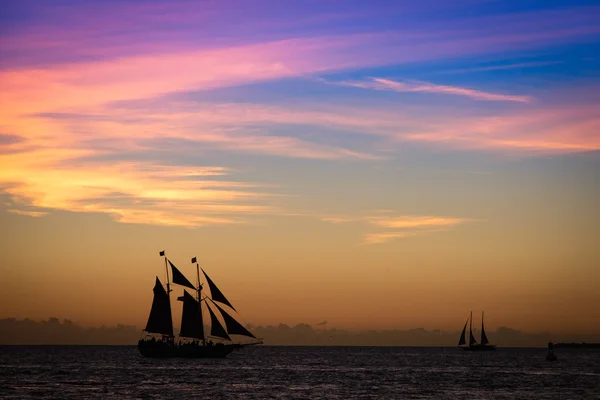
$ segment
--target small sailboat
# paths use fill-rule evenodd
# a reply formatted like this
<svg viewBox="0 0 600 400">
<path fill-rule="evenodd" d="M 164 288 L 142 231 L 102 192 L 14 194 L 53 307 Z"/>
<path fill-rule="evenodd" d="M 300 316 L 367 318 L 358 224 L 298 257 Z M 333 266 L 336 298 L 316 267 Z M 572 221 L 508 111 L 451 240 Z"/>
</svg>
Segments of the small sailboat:
<svg viewBox="0 0 600 400">
<path fill-rule="evenodd" d="M 496 351 L 496 346 L 490 344 L 484 329 L 484 313 L 482 312 L 481 340 L 481 342 L 477 343 L 472 330 L 472 311 L 470 315 L 464 326 L 457 346 L 466 351 Z M 466 341 L 465 336 L 466 332 L 467 324 L 469 324 L 469 340 L 468 347 Z"/>
<path fill-rule="evenodd" d="M 138 343 L 138 348 L 141 354 L 146 357 L 171 357 L 208 358 L 225 357 L 235 350 L 244 346 L 262 344 L 262 340 L 258 338 L 235 319 L 232 315 L 236 310 L 206 273 L 203 269 L 202 271 L 210 291 L 210 296 L 203 293 L 203 287 L 200 281 L 200 268 L 195 256 L 191 261 L 196 264 L 197 274 L 197 286 L 193 285 L 175 266 L 166 256 L 163 250 L 159 255 L 164 256 L 166 273 L 166 291 L 159 278 L 156 277 L 153 300 L 147 324 Z M 176 299 L 183 302 L 183 308 L 180 332 L 177 339 L 174 334 L 170 301 L 171 283 L 169 279 L 169 270 L 171 270 L 172 283 L 184 287 L 182 296 Z M 207 310 L 210 320 L 210 333 L 205 335 L 203 316 L 203 309 Z M 246 337 L 251 340 L 244 342 L 234 341 L 230 335 Z M 185 288 L 195 291 L 195 296 L 191 295 Z M 233 312 L 225 310 L 230 308 Z"/>
</svg>

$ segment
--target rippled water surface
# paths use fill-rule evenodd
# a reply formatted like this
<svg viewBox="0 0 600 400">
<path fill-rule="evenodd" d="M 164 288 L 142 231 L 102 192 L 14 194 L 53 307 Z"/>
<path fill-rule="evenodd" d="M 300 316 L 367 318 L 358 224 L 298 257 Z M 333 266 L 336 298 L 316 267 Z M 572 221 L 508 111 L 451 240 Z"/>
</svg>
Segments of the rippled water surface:
<svg viewBox="0 0 600 400">
<path fill-rule="evenodd" d="M 351 347 L 282 347 L 260 346 L 235 353 L 226 359 L 147 359 L 142 357 L 134 346 L 0 346 L 0 398 L 121 399 L 201 398 L 222 399 L 444 399 L 559 399 L 600 398 L 600 350 L 557 350 L 559 361 L 552 363 L 545 361 L 545 349 L 500 349 L 496 352 L 470 353 L 451 348 Z"/>
</svg>

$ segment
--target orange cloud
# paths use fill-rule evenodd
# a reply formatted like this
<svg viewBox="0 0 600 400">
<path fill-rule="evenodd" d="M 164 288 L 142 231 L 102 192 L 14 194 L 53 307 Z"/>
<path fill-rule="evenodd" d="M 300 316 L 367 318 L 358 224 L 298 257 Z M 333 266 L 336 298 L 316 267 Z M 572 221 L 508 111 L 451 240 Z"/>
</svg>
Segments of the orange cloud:
<svg viewBox="0 0 600 400">
<path fill-rule="evenodd" d="M 353 221 L 354 220 L 350 218 L 336 217 L 324 217 L 320 219 L 322 220 L 320 221 L 336 224 L 344 223 Z"/>
<path fill-rule="evenodd" d="M 383 157 L 375 151 L 366 152 L 313 143 L 292 137 L 265 136 L 261 130 L 260 125 L 292 124 L 334 128 L 371 136 L 382 144 L 387 154 L 405 140 L 445 144 L 449 146 L 474 148 L 543 150 L 549 152 L 581 151 L 600 148 L 594 107 L 558 110 L 539 110 L 531 113 L 490 117 L 446 116 L 442 114 L 430 119 L 419 118 L 419 111 L 402 113 L 387 109 L 366 109 L 342 106 L 301 107 L 287 108 L 282 106 L 235 104 L 196 104 L 180 103 L 174 112 L 147 109 L 133 110 L 98 106 L 80 109 L 90 114 L 47 114 L 21 115 L 2 121 L 2 131 L 19 132 L 19 136 L 4 134 L 0 140 L 0 184 L 13 183 L 8 193 L 35 207 L 110 213 L 123 222 L 143 221 L 189 226 L 211 223 L 229 223 L 242 221 L 244 214 L 274 213 L 273 205 L 254 205 L 255 200 L 273 198 L 272 194 L 259 191 L 251 184 L 218 179 L 209 180 L 189 179 L 190 175 L 224 177 L 231 172 L 224 167 L 198 168 L 158 165 L 145 161 L 118 161 L 120 152 L 140 152 L 174 146 L 173 151 L 182 154 L 199 149 L 216 149 L 293 157 L 327 159 L 364 159 L 375 160 Z M 452 219 L 436 220 L 432 216 L 419 219 L 374 219 L 370 223 L 386 228 L 451 225 L 459 222 Z M 114 204 L 116 200 L 107 195 L 113 192 L 125 193 L 130 199 L 151 200 L 154 205 L 146 210 L 165 208 L 164 215 L 151 219 L 151 212 L 133 212 L 141 206 Z M 100 155 L 114 157 L 115 163 L 101 165 L 92 160 Z M 194 209 L 187 202 L 205 202 Z M 173 177 L 172 184 L 164 185 L 168 177 Z M 342 222 L 330 216 L 327 222 Z M 170 207 L 169 201 L 178 203 L 179 207 Z M 85 199 L 96 199 L 86 204 Z"/>
<path fill-rule="evenodd" d="M 388 242 L 394 239 L 425 235 L 448 230 L 460 224 L 470 221 L 469 219 L 437 216 L 418 216 L 414 215 L 392 216 L 388 216 L 395 210 L 380 210 L 376 216 L 343 217 L 339 216 L 333 217 L 320 217 L 321 221 L 336 224 L 351 222 L 359 222 L 387 229 L 383 232 L 367 233 L 363 235 L 363 244 L 376 244 Z"/>
<path fill-rule="evenodd" d="M 368 233 L 364 235 L 364 244 L 375 244 L 384 243 L 398 238 L 402 238 L 427 235 L 433 233 L 444 231 L 468 221 L 467 219 L 435 216 L 414 216 L 407 215 L 396 217 L 368 217 L 367 219 L 371 224 L 388 229 L 400 229 L 397 231 L 389 231 L 378 233 Z"/>
<path fill-rule="evenodd" d="M 364 235 L 364 244 L 379 244 L 387 242 L 393 240 L 393 239 L 410 237 L 424 234 L 424 232 L 386 232 L 382 233 L 369 233 Z"/>
<path fill-rule="evenodd" d="M 416 228 L 436 226 L 453 226 L 465 222 L 465 219 L 430 216 L 399 216 L 401 217 L 383 218 L 370 218 L 370 222 L 375 225 L 386 228 Z"/>
<path fill-rule="evenodd" d="M 190 227 L 211 224 L 244 222 L 241 216 L 276 212 L 276 207 L 268 204 L 273 195 L 257 191 L 255 185 L 232 181 L 206 180 L 207 177 L 222 176 L 228 174 L 225 169 L 218 167 L 192 168 L 183 166 L 163 166 L 140 162 L 115 164 L 81 168 L 61 167 L 45 162 L 42 157 L 42 162 L 33 163 L 29 159 L 27 163 L 13 165 L 0 171 L 0 182 L 12 183 L 4 189 L 18 204 L 26 208 L 42 209 L 44 212 L 18 209 L 11 210 L 22 215 L 39 216 L 52 209 L 80 212 L 108 213 L 121 222 L 184 226 Z"/>
<path fill-rule="evenodd" d="M 38 217 L 43 216 L 47 214 L 47 212 L 39 211 L 29 211 L 17 209 L 7 209 L 8 212 L 20 215 L 24 215 L 34 217 Z"/>
<path fill-rule="evenodd" d="M 411 237 L 419 236 L 423 236 L 436 233 L 447 231 L 449 229 L 429 229 L 427 230 L 403 231 L 388 232 L 376 233 L 368 233 L 363 236 L 363 244 L 380 244 L 385 243 L 391 241 L 395 239 Z"/>
</svg>

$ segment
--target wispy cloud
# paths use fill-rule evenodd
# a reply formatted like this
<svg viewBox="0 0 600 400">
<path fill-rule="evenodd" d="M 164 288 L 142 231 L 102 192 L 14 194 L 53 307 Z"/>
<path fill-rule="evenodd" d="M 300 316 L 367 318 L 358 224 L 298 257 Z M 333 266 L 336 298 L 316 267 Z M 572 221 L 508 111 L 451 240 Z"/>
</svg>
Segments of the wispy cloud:
<svg viewBox="0 0 600 400">
<path fill-rule="evenodd" d="M 355 124 L 366 126 L 364 121 L 339 114 L 256 104 L 234 103 L 225 104 L 172 102 L 171 106 L 177 111 L 165 111 L 162 105 L 139 109 L 119 108 L 101 108 L 94 114 L 62 113 L 39 113 L 27 117 L 21 116 L 20 121 L 28 120 L 33 124 L 48 126 L 43 135 L 46 139 L 51 132 L 57 144 L 98 152 L 99 142 L 108 147 L 104 149 L 118 152 L 124 149 L 131 151 L 165 150 L 176 151 L 182 154 L 207 149 L 295 158 L 334 160 L 344 159 L 365 160 L 380 160 L 380 155 L 358 149 L 345 148 L 342 143 L 338 145 L 315 142 L 292 136 L 275 134 L 279 125 L 294 124 L 313 131 L 322 126 L 351 126 Z M 43 141 L 42 137 L 36 137 L 36 141 Z M 31 136 L 37 135 L 32 131 Z M 87 133 L 84 137 L 82 131 Z"/>
<path fill-rule="evenodd" d="M 421 93 L 444 94 L 463 96 L 476 100 L 493 101 L 502 101 L 521 102 L 525 103 L 529 102 L 533 99 L 528 96 L 521 96 L 500 94 L 487 92 L 466 88 L 453 86 L 441 85 L 427 82 L 413 81 L 400 82 L 382 78 L 370 78 L 369 80 L 361 81 L 350 81 L 334 82 L 334 84 L 368 89 L 399 92 L 404 93 Z"/>
<path fill-rule="evenodd" d="M 39 217 L 43 216 L 47 214 L 47 212 L 43 211 L 31 211 L 16 209 L 8 209 L 7 211 L 11 213 L 33 217 Z"/>
<path fill-rule="evenodd" d="M 324 217 L 320 219 L 322 220 L 321 221 L 330 223 L 334 224 L 338 224 L 345 223 L 353 221 L 353 219 L 352 218 L 338 217 Z"/>
<path fill-rule="evenodd" d="M 371 232 L 363 234 L 363 244 L 376 244 L 388 242 L 395 239 L 426 235 L 449 230 L 460 224 L 473 221 L 470 219 L 451 217 L 437 216 L 405 215 L 395 216 L 396 210 L 381 210 L 372 215 L 321 217 L 320 221 L 336 224 L 352 222 L 366 224 L 365 229 L 369 229 L 373 226 L 386 230 L 382 232 Z"/>
<path fill-rule="evenodd" d="M 596 134 L 600 121 L 597 116 L 600 109 L 600 104 L 591 104 L 576 106 L 553 107 L 533 109 L 523 113 L 476 117 L 451 117 L 443 121 L 432 121 L 428 127 L 424 126 L 421 132 L 402 135 L 399 139 L 427 143 L 434 143 L 458 148 L 499 150 L 504 149 L 532 152 L 561 153 L 596 150 L 600 149 L 600 137 Z"/>
<path fill-rule="evenodd" d="M 276 196 L 259 190 L 256 185 L 240 182 L 214 179 L 228 175 L 228 171 L 221 167 L 204 167 L 166 166 L 139 162 L 89 166 L 82 168 L 61 167 L 51 162 L 30 163 L 3 170 L 0 174 L 0 181 L 11 183 L 4 189 L 21 207 L 10 211 L 24 215 L 40 216 L 53 209 L 80 212 L 108 213 L 121 222 L 192 227 L 210 224 L 227 224 L 244 222 L 244 216 L 276 213 L 276 208 L 271 200 Z M 35 168 L 35 173 L 28 172 L 27 168 Z M 19 176 L 30 176 L 25 181 Z"/>
<path fill-rule="evenodd" d="M 385 218 L 375 217 L 369 218 L 370 222 L 375 225 L 386 228 L 416 228 L 438 226 L 454 226 L 466 222 L 467 220 L 459 218 L 454 218 L 435 216 L 416 216 L 407 215 L 403 216 Z"/>
<path fill-rule="evenodd" d="M 433 233 L 440 232 L 440 230 L 423 230 L 419 231 L 403 231 L 393 232 L 371 233 L 364 234 L 363 239 L 363 244 L 380 244 L 388 242 L 396 239 L 405 238 L 409 237 L 422 236 Z"/>
<path fill-rule="evenodd" d="M 435 216 L 404 215 L 400 216 L 385 216 L 367 217 L 366 220 L 371 224 L 386 229 L 386 232 L 370 233 L 364 234 L 364 244 L 376 244 L 388 242 L 394 239 L 418 236 L 422 236 L 443 231 L 446 231 L 471 220 L 467 219 L 451 217 Z"/>
<path fill-rule="evenodd" d="M 481 72 L 499 70 L 507 70 L 514 69 L 531 68 L 547 66 L 560 64 L 564 64 L 564 61 L 536 61 L 532 62 L 528 62 L 505 64 L 484 66 L 478 67 L 459 69 L 443 71 L 438 72 L 438 74 L 455 74 L 477 72 Z"/>
<path fill-rule="evenodd" d="M 362 159 L 372 160 L 393 155 L 393 150 L 410 141 L 460 148 L 509 149 L 524 151 L 565 152 L 599 149 L 597 107 L 593 105 L 550 109 L 535 109 L 523 114 L 506 114 L 502 116 L 476 117 L 465 115 L 446 115 L 447 110 L 431 113 L 431 109 L 412 108 L 404 110 L 317 104 L 297 104 L 293 107 L 281 105 L 193 103 L 170 103 L 173 109 L 166 111 L 160 102 L 149 108 L 90 107 L 90 114 L 66 113 L 42 113 L 14 116 L 3 121 L 5 130 L 19 135 L 3 135 L 0 145 L 0 183 L 20 184 L 7 191 L 32 206 L 68 210 L 109 213 L 122 221 L 141 221 L 147 217 L 149 222 L 191 226 L 212 223 L 228 223 L 243 221 L 245 215 L 255 215 L 275 212 L 270 188 L 229 180 L 230 171 L 222 166 L 210 169 L 178 165 L 176 159 L 169 165 L 148 158 L 147 152 L 190 158 L 206 152 L 224 151 L 321 160 Z M 294 125 L 306 133 L 319 132 L 324 136 L 329 129 L 367 136 L 376 143 L 371 147 L 345 148 L 334 144 L 341 139 L 324 144 L 289 136 L 274 136 L 279 127 Z M 454 219 L 436 220 L 431 217 L 416 219 L 373 219 L 369 222 L 386 229 L 444 224 L 453 227 Z M 326 216 L 324 221 L 342 223 L 341 216 Z M 109 166 L 93 161 L 104 157 L 113 161 Z M 164 216 L 152 218 L 152 212 L 160 209 L 164 209 Z M 126 197 L 116 198 L 112 192 L 125 193 Z M 132 204 L 121 204 L 127 197 Z M 169 176 L 172 184 L 164 188 Z M 173 187 L 185 191 L 175 193 Z M 200 176 L 215 178 L 209 181 Z M 139 211 L 142 204 L 147 211 Z"/>
</svg>

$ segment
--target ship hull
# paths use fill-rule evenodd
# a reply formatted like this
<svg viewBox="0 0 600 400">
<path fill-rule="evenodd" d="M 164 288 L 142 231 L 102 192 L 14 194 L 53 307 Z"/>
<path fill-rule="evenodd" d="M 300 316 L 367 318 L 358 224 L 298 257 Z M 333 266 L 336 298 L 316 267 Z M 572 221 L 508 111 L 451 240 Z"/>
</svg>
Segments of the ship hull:
<svg viewBox="0 0 600 400">
<path fill-rule="evenodd" d="M 474 346 L 463 347 L 461 348 L 465 351 L 494 351 L 496 350 L 496 346 L 494 345 L 472 345 Z"/>
<path fill-rule="evenodd" d="M 138 350 L 144 357 L 155 358 L 225 358 L 233 351 L 242 347 L 240 344 L 225 344 L 219 343 L 212 345 L 187 343 L 189 344 L 176 344 L 172 342 L 145 340 L 138 341 Z"/>
</svg>

